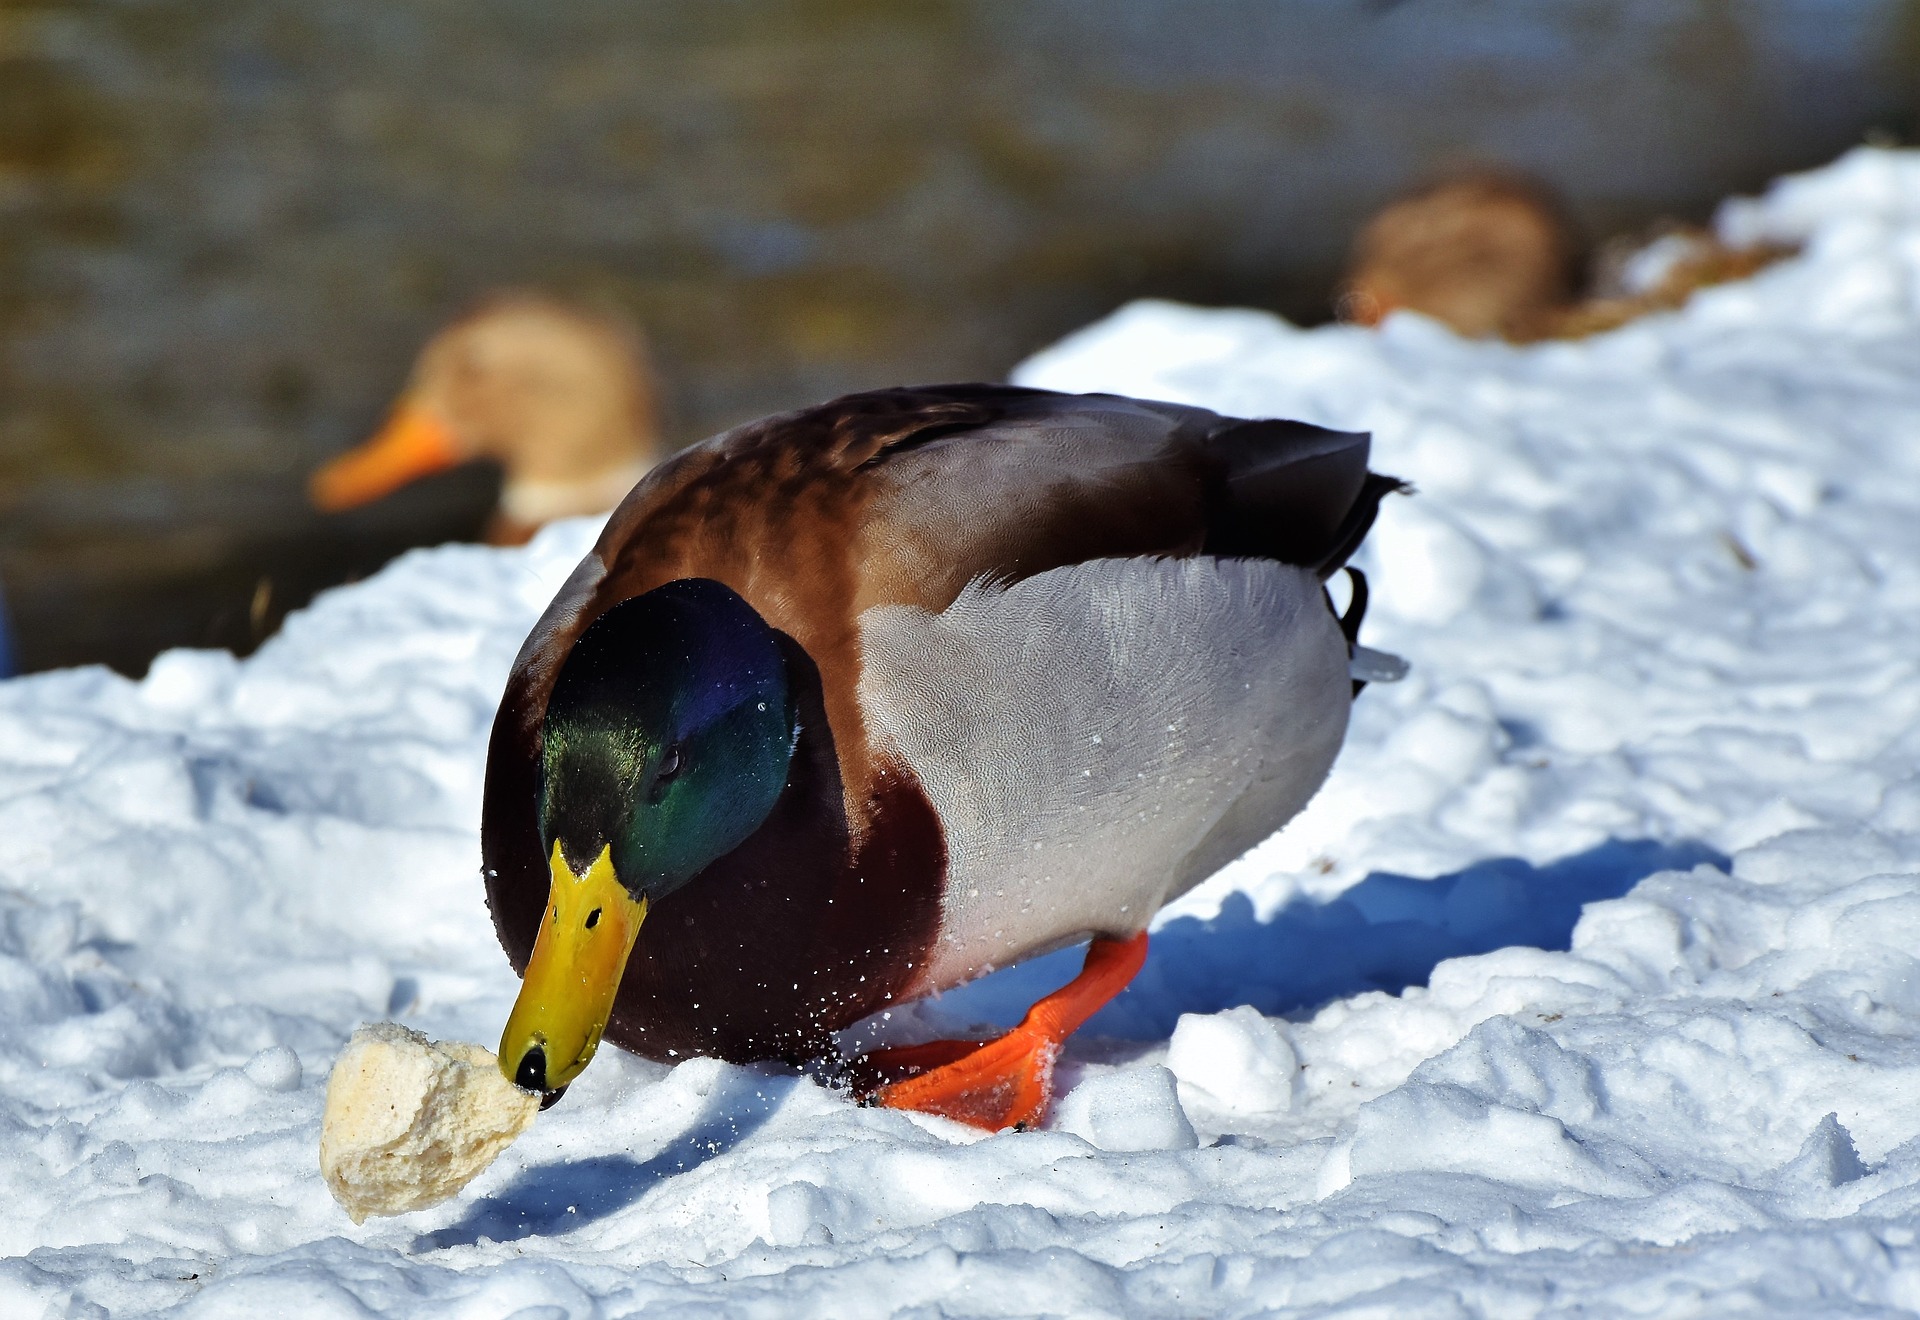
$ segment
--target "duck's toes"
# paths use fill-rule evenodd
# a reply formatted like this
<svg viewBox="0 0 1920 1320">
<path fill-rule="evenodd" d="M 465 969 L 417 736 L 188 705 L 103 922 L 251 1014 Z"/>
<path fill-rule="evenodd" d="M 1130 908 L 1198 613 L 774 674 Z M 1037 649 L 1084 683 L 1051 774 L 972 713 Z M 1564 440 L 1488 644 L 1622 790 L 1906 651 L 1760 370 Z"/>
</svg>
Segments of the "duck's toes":
<svg viewBox="0 0 1920 1320">
<path fill-rule="evenodd" d="M 917 1077 L 953 1063 L 971 1054 L 990 1042 L 982 1040 L 937 1040 L 918 1044 L 881 1048 L 851 1059 L 846 1065 L 845 1079 L 850 1081 L 855 1092 L 865 1100 L 875 1101 L 876 1093 L 889 1084 Z"/>
<path fill-rule="evenodd" d="M 1061 1047 L 1057 1041 L 1024 1025 L 986 1044 L 970 1041 L 941 1041 L 877 1051 L 860 1060 L 859 1073 L 876 1079 L 897 1078 L 872 1087 L 867 1096 L 880 1105 L 937 1114 L 991 1131 L 1036 1125 L 1043 1119 L 1051 1096 L 1053 1069 Z"/>
</svg>

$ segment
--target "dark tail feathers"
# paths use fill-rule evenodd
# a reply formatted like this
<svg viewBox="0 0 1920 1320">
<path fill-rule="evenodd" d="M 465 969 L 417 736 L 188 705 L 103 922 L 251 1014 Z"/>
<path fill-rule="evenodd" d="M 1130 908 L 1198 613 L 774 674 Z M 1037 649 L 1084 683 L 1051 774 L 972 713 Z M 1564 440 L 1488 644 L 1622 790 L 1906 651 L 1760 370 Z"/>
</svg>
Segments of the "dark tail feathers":
<svg viewBox="0 0 1920 1320">
<path fill-rule="evenodd" d="M 1368 471 L 1370 434 L 1334 431 L 1294 420 L 1231 421 L 1209 435 L 1204 448 L 1213 462 L 1206 553 L 1228 556 L 1269 558 L 1310 568 L 1324 581 L 1340 568 L 1363 541 L 1386 494 L 1407 488 L 1401 480 Z"/>
</svg>

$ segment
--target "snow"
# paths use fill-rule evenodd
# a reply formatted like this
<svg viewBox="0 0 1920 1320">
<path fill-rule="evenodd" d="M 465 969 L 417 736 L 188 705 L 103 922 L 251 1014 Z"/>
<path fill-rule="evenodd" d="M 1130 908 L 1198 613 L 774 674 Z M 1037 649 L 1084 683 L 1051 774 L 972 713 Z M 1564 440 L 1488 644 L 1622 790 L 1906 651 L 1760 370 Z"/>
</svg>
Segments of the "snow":
<svg viewBox="0 0 1920 1320">
<path fill-rule="evenodd" d="M 1461 341 L 1421 319 L 1303 332 L 1260 313 L 1136 303 L 1028 362 L 1019 379 L 1064 389 L 1109 389 L 1374 431 L 1377 467 L 1416 482 L 1418 497 L 1392 500 L 1361 559 L 1376 587 L 1367 640 L 1414 661 L 1407 681 L 1366 691 L 1333 778 L 1299 821 L 1162 915 L 1143 976 L 1069 1047 L 1051 1130 L 986 1137 L 936 1119 L 857 1107 L 810 1077 L 697 1059 L 669 1068 L 609 1053 L 460 1199 L 422 1214 L 352 1226 L 319 1180 L 315 1146 L 327 1068 L 356 1023 L 394 1017 L 435 1037 L 493 1042 L 515 989 L 479 898 L 476 834 L 483 742 L 513 652 L 594 531 L 562 524 L 521 552 L 447 546 L 323 598 L 252 658 L 171 652 L 138 684 L 86 669 L 0 683 L 0 1316 L 241 1317 L 1010 1316 L 1895 1315 L 1920 1304 L 1920 155 L 1866 148 L 1723 211 L 1723 234 L 1804 241 L 1805 255 L 1597 340 L 1524 348 Z M 890 1031 L 1005 1021 L 1073 970 L 1070 951 L 898 1012 Z"/>
</svg>

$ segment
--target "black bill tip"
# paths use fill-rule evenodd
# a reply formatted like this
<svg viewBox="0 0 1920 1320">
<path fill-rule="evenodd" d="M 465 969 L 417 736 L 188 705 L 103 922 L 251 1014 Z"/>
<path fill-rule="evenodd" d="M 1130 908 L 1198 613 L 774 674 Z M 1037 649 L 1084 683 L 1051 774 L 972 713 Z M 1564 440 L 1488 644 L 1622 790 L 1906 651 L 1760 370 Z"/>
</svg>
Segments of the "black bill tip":
<svg viewBox="0 0 1920 1320">
<path fill-rule="evenodd" d="M 514 1077 L 515 1084 L 523 1089 L 543 1093 L 548 1091 L 546 1058 L 543 1047 L 536 1045 L 526 1051 L 519 1062 Z"/>
<path fill-rule="evenodd" d="M 567 1090 L 566 1085 L 555 1088 L 548 1087 L 546 1057 L 542 1046 L 534 1045 L 522 1056 L 514 1077 L 514 1083 L 522 1089 L 541 1094 L 541 1111 L 550 1108 L 562 1098 Z"/>
</svg>

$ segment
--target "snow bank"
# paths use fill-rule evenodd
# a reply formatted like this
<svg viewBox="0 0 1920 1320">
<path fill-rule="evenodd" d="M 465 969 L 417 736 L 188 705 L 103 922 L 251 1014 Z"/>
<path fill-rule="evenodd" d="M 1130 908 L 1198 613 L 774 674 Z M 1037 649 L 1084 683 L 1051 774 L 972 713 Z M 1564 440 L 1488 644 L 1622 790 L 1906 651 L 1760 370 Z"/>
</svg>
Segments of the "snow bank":
<svg viewBox="0 0 1920 1320">
<path fill-rule="evenodd" d="M 1053 1131 L 983 1137 L 937 1120 L 867 1109 L 783 1070 L 606 1057 L 460 1200 L 407 1219 L 349 1225 L 314 1167 L 326 1067 L 357 1022 L 394 1016 L 438 1038 L 493 1040 L 515 985 L 490 934 L 475 873 L 480 758 L 494 700 L 521 635 L 591 538 L 590 526 L 558 526 L 522 553 L 458 547 L 411 555 L 370 582 L 327 595 L 252 659 L 170 653 L 141 684 L 82 670 L 0 684 L 0 1316 L 624 1317 L 657 1308 L 742 1316 L 1884 1313 L 1920 1302 L 1920 229 L 1920 157 L 1866 149 L 1723 213 L 1728 235 L 1805 240 L 1805 256 L 1594 341 L 1520 349 L 1458 340 L 1423 320 L 1302 332 L 1263 314 L 1138 303 L 1037 357 L 1019 379 L 1063 389 L 1109 389 L 1374 431 L 1378 466 L 1417 483 L 1419 498 L 1392 501 L 1362 559 L 1377 588 L 1368 639 L 1415 661 L 1409 681 L 1367 691 L 1334 778 L 1299 821 L 1162 916 L 1146 972 L 1069 1050 Z M 1008 1019 L 1072 969 L 1068 953 L 897 1013 L 896 1031 Z"/>
</svg>

